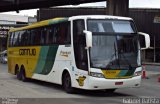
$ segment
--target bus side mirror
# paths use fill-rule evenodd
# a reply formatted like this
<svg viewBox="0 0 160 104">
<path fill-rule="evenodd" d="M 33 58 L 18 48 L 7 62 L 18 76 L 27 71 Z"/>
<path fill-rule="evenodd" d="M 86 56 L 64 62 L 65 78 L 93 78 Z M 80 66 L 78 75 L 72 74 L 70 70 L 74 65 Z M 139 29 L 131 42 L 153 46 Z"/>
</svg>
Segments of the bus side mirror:
<svg viewBox="0 0 160 104">
<path fill-rule="evenodd" d="M 150 38 L 149 34 L 144 33 L 142 32 L 138 32 L 138 33 L 140 36 L 140 40 L 141 50 L 142 50 L 146 49 L 150 47 Z"/>
<path fill-rule="evenodd" d="M 83 32 L 85 33 L 86 39 L 86 48 L 88 48 L 92 47 L 92 32 L 84 30 Z"/>
</svg>

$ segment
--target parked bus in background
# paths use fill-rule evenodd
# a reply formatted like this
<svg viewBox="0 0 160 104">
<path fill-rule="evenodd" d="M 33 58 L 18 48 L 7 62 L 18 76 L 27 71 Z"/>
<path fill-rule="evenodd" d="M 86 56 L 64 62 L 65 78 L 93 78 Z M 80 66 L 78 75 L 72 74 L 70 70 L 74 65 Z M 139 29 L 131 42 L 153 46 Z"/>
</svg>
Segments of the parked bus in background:
<svg viewBox="0 0 160 104">
<path fill-rule="evenodd" d="M 115 16 L 95 15 L 83 15 L 81 16 L 75 16 L 67 18 L 56 18 L 36 23 L 25 27 L 17 28 L 10 30 L 8 38 L 8 69 L 9 73 L 16 75 L 19 80 L 26 81 L 28 78 L 40 80 L 58 84 L 63 85 L 66 92 L 71 93 L 73 92 L 74 88 L 84 89 L 91 90 L 106 90 L 113 91 L 118 88 L 135 87 L 139 87 L 141 83 L 141 70 L 142 72 L 140 53 L 139 34 L 133 21 L 131 18 L 119 17 Z M 139 33 L 144 35 L 146 48 L 150 46 L 149 36 L 146 34 Z"/>
</svg>

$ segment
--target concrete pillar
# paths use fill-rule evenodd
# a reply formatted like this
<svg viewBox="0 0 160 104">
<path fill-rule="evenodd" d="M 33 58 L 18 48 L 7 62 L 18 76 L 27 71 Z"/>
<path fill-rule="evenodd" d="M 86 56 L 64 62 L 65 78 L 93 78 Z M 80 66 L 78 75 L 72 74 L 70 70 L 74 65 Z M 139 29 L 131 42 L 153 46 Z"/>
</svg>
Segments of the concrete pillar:
<svg viewBox="0 0 160 104">
<path fill-rule="evenodd" d="M 128 16 L 129 8 L 129 0 L 107 0 L 107 7 L 108 11 L 107 9 L 108 13 L 106 13 L 110 15 L 121 16 Z"/>
</svg>

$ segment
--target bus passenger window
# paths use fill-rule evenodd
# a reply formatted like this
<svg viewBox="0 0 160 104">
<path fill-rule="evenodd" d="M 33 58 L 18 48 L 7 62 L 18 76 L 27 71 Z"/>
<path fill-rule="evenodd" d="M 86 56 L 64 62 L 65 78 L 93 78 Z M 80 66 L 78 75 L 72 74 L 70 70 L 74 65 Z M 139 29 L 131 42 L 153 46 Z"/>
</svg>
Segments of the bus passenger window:
<svg viewBox="0 0 160 104">
<path fill-rule="evenodd" d="M 48 27 L 47 30 L 47 44 L 53 44 L 53 31 L 51 27 Z"/>
<path fill-rule="evenodd" d="M 29 45 L 27 46 L 31 45 L 31 36 L 30 32 L 31 34 L 30 30 L 26 30 L 25 35 L 26 33 L 26 45 Z"/>
<path fill-rule="evenodd" d="M 52 25 L 52 27 L 48 29 L 49 33 L 49 36 L 47 35 L 49 37 L 48 42 L 49 40 L 49 44 L 71 44 L 71 40 L 70 37 L 71 39 L 70 28 L 70 22 L 63 22 L 65 23 L 55 24 L 57 25 Z"/>
<path fill-rule="evenodd" d="M 59 44 L 58 38 L 59 36 L 59 29 L 58 24 L 54 29 L 54 35 L 55 41 L 54 39 L 55 43 L 55 44 Z"/>
<path fill-rule="evenodd" d="M 40 45 L 40 38 L 39 40 L 40 33 L 39 28 L 37 28 L 32 30 L 31 29 L 31 33 L 32 45 Z"/>
<path fill-rule="evenodd" d="M 70 22 L 66 22 L 68 23 L 65 23 L 64 27 L 65 25 L 65 35 L 64 33 L 65 37 L 64 36 L 65 41 L 64 39 L 65 44 L 71 44 L 71 40 L 70 27 Z"/>
<path fill-rule="evenodd" d="M 24 31 L 20 31 L 20 34 L 18 36 L 18 46 L 22 46 L 23 41 L 22 40 L 22 35 L 23 33 L 22 32 Z"/>
<path fill-rule="evenodd" d="M 9 47 L 13 46 L 12 45 L 12 43 L 14 32 L 10 32 L 12 33 L 9 33 Z"/>
<path fill-rule="evenodd" d="M 18 32 L 16 41 L 15 42 L 15 46 L 18 46 L 19 44 L 19 38 L 20 32 Z"/>
<path fill-rule="evenodd" d="M 40 28 L 36 28 L 35 31 L 35 43 L 36 45 L 40 45 L 40 39 L 39 36 L 40 38 L 41 29 Z"/>
<path fill-rule="evenodd" d="M 58 42 L 60 44 L 64 44 L 64 40 L 65 36 L 64 38 L 65 30 L 65 26 L 64 28 L 61 24 L 59 27 Z"/>
<path fill-rule="evenodd" d="M 45 28 L 41 28 L 41 32 L 40 36 L 41 34 L 40 41 L 41 45 L 46 45 L 46 39 L 47 35 L 46 37 L 47 29 Z"/>
<path fill-rule="evenodd" d="M 35 40 L 36 36 L 35 38 L 36 33 L 35 35 L 34 30 L 31 30 L 31 45 L 35 45 Z"/>
<path fill-rule="evenodd" d="M 19 46 L 25 46 L 25 44 L 27 40 L 25 38 L 26 36 L 25 31 L 20 31 L 19 38 Z"/>
<path fill-rule="evenodd" d="M 13 46 L 17 46 L 17 44 L 18 36 L 19 32 L 15 32 L 15 34 L 13 40 Z"/>
</svg>

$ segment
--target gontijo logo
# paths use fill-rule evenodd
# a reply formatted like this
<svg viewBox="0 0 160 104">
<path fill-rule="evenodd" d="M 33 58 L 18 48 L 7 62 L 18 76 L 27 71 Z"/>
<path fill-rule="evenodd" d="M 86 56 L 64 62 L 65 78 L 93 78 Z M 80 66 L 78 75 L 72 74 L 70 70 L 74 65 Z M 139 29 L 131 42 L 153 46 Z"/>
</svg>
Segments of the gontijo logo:
<svg viewBox="0 0 160 104">
<path fill-rule="evenodd" d="M 35 56 L 36 54 L 36 49 L 19 49 L 19 55 L 22 55 L 20 56 L 24 55 L 31 56 Z"/>
<path fill-rule="evenodd" d="M 71 53 L 69 50 L 69 52 L 65 51 L 60 51 L 60 56 L 68 57 Z"/>
</svg>

